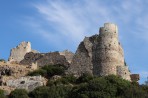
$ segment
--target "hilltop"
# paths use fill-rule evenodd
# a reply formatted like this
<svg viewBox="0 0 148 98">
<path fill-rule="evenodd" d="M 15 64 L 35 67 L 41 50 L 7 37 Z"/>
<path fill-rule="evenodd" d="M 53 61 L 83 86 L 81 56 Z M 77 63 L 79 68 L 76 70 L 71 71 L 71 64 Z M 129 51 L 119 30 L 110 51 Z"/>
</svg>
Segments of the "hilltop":
<svg viewBox="0 0 148 98">
<path fill-rule="evenodd" d="M 40 86 L 47 85 L 47 81 L 49 81 L 49 79 L 59 79 L 62 77 L 59 75 L 65 75 L 65 76 L 69 75 L 73 75 L 76 78 L 78 78 L 84 75 L 84 74 L 88 74 L 95 77 L 95 76 L 100 77 L 105 77 L 110 75 L 114 75 L 122 79 L 126 80 L 130 82 L 136 81 L 137 83 L 140 78 L 139 74 L 134 74 L 130 73 L 130 71 L 126 63 L 124 56 L 124 50 L 122 47 L 121 42 L 119 42 L 118 35 L 118 29 L 117 25 L 110 23 L 105 23 L 103 27 L 100 28 L 99 33 L 90 37 L 85 37 L 83 41 L 81 42 L 80 43 L 76 51 L 76 53 L 72 53 L 71 51 L 67 50 L 60 52 L 59 51 L 44 53 L 40 53 L 39 51 L 32 49 L 31 44 L 30 42 L 22 42 L 17 46 L 16 47 L 11 49 L 10 54 L 10 56 L 6 62 L 0 62 L 1 84 L 0 88 L 4 90 L 7 90 L 8 92 L 9 93 L 15 89 L 25 89 L 29 92 L 33 91 L 35 88 Z M 30 75 L 32 76 L 27 76 Z M 40 75 L 42 76 L 37 76 Z"/>
</svg>

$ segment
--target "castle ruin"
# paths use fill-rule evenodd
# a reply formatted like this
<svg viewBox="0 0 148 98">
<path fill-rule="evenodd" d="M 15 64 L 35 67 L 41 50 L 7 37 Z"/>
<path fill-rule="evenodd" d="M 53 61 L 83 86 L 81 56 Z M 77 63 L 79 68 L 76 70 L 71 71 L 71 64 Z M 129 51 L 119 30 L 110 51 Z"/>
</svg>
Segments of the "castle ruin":
<svg viewBox="0 0 148 98">
<path fill-rule="evenodd" d="M 0 88 L 9 91 L 11 91 L 17 88 L 24 88 L 29 91 L 31 91 L 35 88 L 39 86 L 43 86 L 48 81 L 44 78 L 39 76 L 29 77 L 27 77 L 26 74 L 31 71 L 35 70 L 46 65 L 54 65 L 59 64 L 63 65 L 67 68 L 66 73 L 67 74 L 72 74 L 79 77 L 80 76 L 85 73 L 88 73 L 95 76 L 99 76 L 116 75 L 124 79 L 131 81 L 138 81 L 140 78 L 139 74 L 131 74 L 125 62 L 124 56 L 124 52 L 118 38 L 118 28 L 115 24 L 109 23 L 105 23 L 103 27 L 100 28 L 99 33 L 90 37 L 85 37 L 84 39 L 79 45 L 77 49 L 75 54 L 67 50 L 61 52 L 55 51 L 57 52 L 40 53 L 35 50 L 31 50 L 31 43 L 29 42 L 23 42 L 21 43 L 16 47 L 12 49 L 11 50 L 9 59 L 9 63 L 5 62 L 0 62 Z M 58 75 L 53 78 L 58 78 Z"/>
<path fill-rule="evenodd" d="M 67 69 L 67 74 L 73 74 L 77 76 L 81 76 L 84 73 L 89 73 L 93 75 L 100 76 L 104 76 L 114 74 L 112 75 L 117 75 L 127 80 L 131 80 L 130 77 L 130 73 L 128 67 L 125 63 L 124 58 L 124 53 L 121 45 L 118 38 L 118 28 L 115 24 L 109 23 L 105 23 L 103 27 L 100 28 L 99 33 L 90 37 L 85 37 L 83 41 L 79 44 L 78 48 L 75 54 L 69 51 L 57 52 L 41 53 L 37 53 L 31 49 L 31 45 L 30 42 L 23 42 L 15 48 L 12 49 L 11 52 L 9 59 L 9 62 L 17 62 L 22 65 L 36 65 L 36 67 L 41 67 L 46 65 L 55 64 L 64 64 L 65 66 L 69 66 L 68 71 Z"/>
<path fill-rule="evenodd" d="M 34 53 L 38 53 L 38 51 L 32 49 L 31 47 L 31 43 L 29 42 L 21 42 L 19 45 L 14 48 L 11 49 L 10 54 L 8 61 L 11 63 L 18 63 L 22 60 L 23 60 L 25 55 L 27 54 L 25 53 L 33 52 Z"/>
<path fill-rule="evenodd" d="M 79 76 L 83 74 L 84 73 L 89 73 L 98 76 L 103 76 L 110 75 L 112 74 L 117 75 L 127 80 L 130 80 L 130 73 L 127 66 L 125 65 L 124 56 L 123 50 L 120 43 L 118 39 L 118 29 L 116 25 L 111 23 L 105 23 L 103 28 L 102 26 L 99 31 L 99 34 L 94 35 L 90 37 L 85 37 L 78 47 L 78 48 L 74 56 L 70 67 L 68 71 L 68 73 L 72 73 Z"/>
</svg>

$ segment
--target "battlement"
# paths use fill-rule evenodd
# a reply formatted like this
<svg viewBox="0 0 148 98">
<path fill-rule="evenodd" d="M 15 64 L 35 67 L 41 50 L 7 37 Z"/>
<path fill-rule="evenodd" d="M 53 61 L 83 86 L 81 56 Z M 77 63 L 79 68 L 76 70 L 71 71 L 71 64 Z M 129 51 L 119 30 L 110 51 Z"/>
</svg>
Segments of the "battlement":
<svg viewBox="0 0 148 98">
<path fill-rule="evenodd" d="M 11 49 L 10 56 L 8 61 L 12 63 L 13 62 L 21 62 L 19 61 L 23 60 L 24 57 L 26 53 L 31 52 L 32 48 L 31 50 L 31 43 L 29 42 L 21 42 L 19 45 L 14 48 Z"/>
<path fill-rule="evenodd" d="M 17 46 L 13 49 L 18 48 L 24 48 L 31 47 L 31 43 L 30 42 L 26 42 L 24 41 L 22 42 Z"/>
<path fill-rule="evenodd" d="M 99 32 L 101 33 L 108 32 L 118 34 L 118 28 L 116 24 L 110 23 L 106 23 L 105 22 L 104 27 L 101 27 Z"/>
</svg>

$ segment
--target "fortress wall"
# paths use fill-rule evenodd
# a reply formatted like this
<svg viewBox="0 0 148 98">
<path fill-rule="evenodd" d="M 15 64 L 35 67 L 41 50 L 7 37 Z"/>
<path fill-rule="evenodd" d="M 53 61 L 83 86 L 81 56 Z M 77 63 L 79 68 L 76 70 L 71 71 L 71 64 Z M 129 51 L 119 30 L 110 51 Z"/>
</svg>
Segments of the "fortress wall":
<svg viewBox="0 0 148 98">
<path fill-rule="evenodd" d="M 31 52 L 31 43 L 29 42 L 23 42 L 21 43 L 16 47 L 12 49 L 11 48 L 10 56 L 8 60 L 10 62 L 19 62 L 24 59 L 25 54 L 29 52 Z"/>
<path fill-rule="evenodd" d="M 67 50 L 66 50 L 62 52 L 58 52 L 61 53 L 59 54 L 65 56 L 66 60 L 70 63 L 71 63 L 74 55 L 75 54 Z"/>
<path fill-rule="evenodd" d="M 118 35 L 118 29 L 116 25 L 111 23 L 106 23 L 103 25 L 105 26 L 100 28 L 99 35 L 95 35 L 95 37 L 85 37 L 85 39 L 81 42 L 73 59 L 71 65 L 69 69 L 73 69 L 69 71 L 78 74 L 88 72 L 92 73 L 93 75 L 102 76 L 111 75 L 109 74 L 119 75 L 125 79 L 130 80 L 130 73 L 128 70 L 128 68 L 125 68 L 124 63 L 124 53 L 120 43 L 119 44 Z M 126 73 L 126 74 L 123 73 L 127 72 Z M 92 39 L 94 40 L 91 40 Z"/>
<path fill-rule="evenodd" d="M 96 37 L 99 35 L 95 35 L 90 37 L 85 37 L 85 39 L 80 43 L 76 52 L 73 58 L 70 68 L 68 70 L 69 73 L 72 73 L 79 76 L 83 74 L 84 73 L 88 73 L 93 74 L 92 68 L 93 70 L 92 57 L 92 52 L 93 52 L 92 48 L 96 39 Z"/>
<path fill-rule="evenodd" d="M 124 79 L 131 81 L 130 74 L 130 73 L 127 66 L 117 66 L 117 75 L 123 78 Z"/>
<path fill-rule="evenodd" d="M 68 67 L 69 65 L 68 61 L 66 60 L 65 56 L 59 54 L 61 53 L 57 52 L 53 52 L 47 53 L 42 54 L 44 53 L 36 53 L 31 52 L 27 53 L 24 57 L 24 59 L 19 63 L 22 65 L 30 65 L 32 67 L 42 67 L 46 65 L 54 65 L 58 64 L 65 65 L 65 67 Z"/>
</svg>

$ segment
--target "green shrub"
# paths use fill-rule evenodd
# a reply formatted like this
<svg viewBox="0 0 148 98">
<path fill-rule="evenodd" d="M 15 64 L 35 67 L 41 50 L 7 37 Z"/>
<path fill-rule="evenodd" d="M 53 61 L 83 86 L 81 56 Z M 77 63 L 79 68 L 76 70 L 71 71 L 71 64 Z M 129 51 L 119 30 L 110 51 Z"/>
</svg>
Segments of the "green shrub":
<svg viewBox="0 0 148 98">
<path fill-rule="evenodd" d="M 0 62 L 7 62 L 3 59 L 0 59 Z"/>
<path fill-rule="evenodd" d="M 141 86 L 135 82 L 130 82 L 121 78 L 117 76 L 111 75 L 103 77 L 94 77 L 88 74 L 85 74 L 83 75 L 77 79 L 74 76 L 70 75 L 62 76 L 61 78 L 54 81 L 54 80 L 51 81 L 50 79 L 48 82 L 48 87 L 40 87 L 34 90 L 30 95 L 31 98 L 148 98 L 148 86 L 144 85 L 141 85 Z M 47 69 L 46 67 L 45 69 Z"/>
<path fill-rule="evenodd" d="M 93 77 L 88 75 L 84 75 L 80 77 L 77 81 L 80 81 L 77 83 L 81 83 L 80 84 L 73 88 L 70 94 L 68 95 L 72 98 L 81 98 L 85 97 L 88 98 L 86 97 L 93 98 L 113 98 L 117 97 L 120 98 L 122 94 L 123 93 L 124 93 L 124 90 L 130 88 L 130 82 L 122 79 L 116 76 L 112 75 L 104 77 Z M 122 90 L 122 93 L 121 92 Z"/>
<path fill-rule="evenodd" d="M 32 98 L 51 98 L 49 97 L 50 95 L 49 91 L 50 89 L 50 88 L 45 86 L 41 86 L 43 87 L 39 87 L 37 88 L 28 95 Z"/>
<path fill-rule="evenodd" d="M 126 91 L 124 90 L 130 88 L 131 84 L 130 82 L 117 76 L 113 75 L 108 75 L 110 76 L 106 76 L 105 78 L 114 88 L 115 86 L 117 90 L 116 94 L 117 96 L 120 95 L 124 95 L 124 93 L 122 92 Z M 110 87 L 109 85 L 108 89 Z"/>
<path fill-rule="evenodd" d="M 10 93 L 9 98 L 29 98 L 27 91 L 23 89 L 16 89 Z"/>
<path fill-rule="evenodd" d="M 6 98 L 5 93 L 3 90 L 0 90 L 0 98 Z"/>
<path fill-rule="evenodd" d="M 71 86 L 68 86 L 60 85 L 58 86 L 54 86 L 48 87 L 42 86 L 44 87 L 39 87 L 32 92 L 30 93 L 30 97 L 33 98 L 68 98 L 68 94 L 71 90 Z"/>
<path fill-rule="evenodd" d="M 76 83 L 77 78 L 75 76 L 71 75 L 67 75 L 62 77 L 66 80 L 68 81 L 66 82 L 72 83 Z"/>
<path fill-rule="evenodd" d="M 94 78 L 91 74 L 85 73 L 77 79 L 76 82 L 79 83 L 87 82 L 93 79 Z"/>
<path fill-rule="evenodd" d="M 124 91 L 124 95 L 122 95 L 126 98 L 148 98 L 148 92 L 145 91 L 141 88 L 137 86 L 131 86 L 131 87 L 127 89 Z"/>
<path fill-rule="evenodd" d="M 32 72 L 28 73 L 29 76 L 32 76 L 41 75 L 47 78 L 50 78 L 55 75 L 64 75 L 64 74 L 66 67 L 65 67 L 62 65 L 49 65 L 45 66 L 39 69 Z"/>
<path fill-rule="evenodd" d="M 31 76 L 36 76 L 40 75 L 43 76 L 47 76 L 47 71 L 42 69 L 39 69 L 32 72 L 29 72 L 28 75 Z"/>
</svg>

